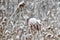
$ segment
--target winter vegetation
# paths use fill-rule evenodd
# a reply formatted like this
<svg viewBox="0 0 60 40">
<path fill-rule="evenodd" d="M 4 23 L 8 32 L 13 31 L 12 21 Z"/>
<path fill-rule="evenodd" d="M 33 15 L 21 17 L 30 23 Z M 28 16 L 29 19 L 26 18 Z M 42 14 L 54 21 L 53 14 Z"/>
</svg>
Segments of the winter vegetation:
<svg viewBox="0 0 60 40">
<path fill-rule="evenodd" d="M 60 0 L 0 0 L 0 40 L 60 40 Z"/>
</svg>

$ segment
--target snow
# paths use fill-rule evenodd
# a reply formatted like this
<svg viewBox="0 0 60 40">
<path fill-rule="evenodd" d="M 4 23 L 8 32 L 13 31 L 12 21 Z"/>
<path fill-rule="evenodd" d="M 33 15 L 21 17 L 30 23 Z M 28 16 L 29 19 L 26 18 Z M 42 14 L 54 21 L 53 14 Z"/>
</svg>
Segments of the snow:
<svg viewBox="0 0 60 40">
<path fill-rule="evenodd" d="M 22 30 L 24 27 L 24 26 L 21 22 L 20 27 Z"/>
<path fill-rule="evenodd" d="M 19 35 L 17 35 L 16 38 L 19 39 Z"/>
<path fill-rule="evenodd" d="M 20 5 L 24 3 L 25 2 L 23 1 L 18 4 Z"/>
<path fill-rule="evenodd" d="M 1 10 L 5 10 L 6 8 L 2 5 L 0 9 Z"/>
<path fill-rule="evenodd" d="M 41 21 L 38 19 L 34 18 L 30 18 L 29 20 L 29 24 L 34 24 L 39 23 L 39 25 Z"/>
<path fill-rule="evenodd" d="M 35 24 L 37 22 L 36 18 L 30 18 L 29 20 L 29 24 Z"/>
<path fill-rule="evenodd" d="M 26 15 L 22 17 L 25 19 L 27 19 L 30 18 Z"/>
<path fill-rule="evenodd" d="M 52 37 L 54 36 L 50 33 L 49 33 L 45 36 L 48 37 L 46 36 L 51 35 L 50 37 Z"/>
<path fill-rule="evenodd" d="M 40 24 L 42 23 L 39 22 L 41 22 L 38 18 L 37 22 Z"/>
<path fill-rule="evenodd" d="M 28 22 L 28 24 L 29 26 L 34 25 L 38 23 L 39 24 L 41 24 L 40 21 L 41 23 L 40 19 L 32 18 L 30 18 Z"/>
</svg>

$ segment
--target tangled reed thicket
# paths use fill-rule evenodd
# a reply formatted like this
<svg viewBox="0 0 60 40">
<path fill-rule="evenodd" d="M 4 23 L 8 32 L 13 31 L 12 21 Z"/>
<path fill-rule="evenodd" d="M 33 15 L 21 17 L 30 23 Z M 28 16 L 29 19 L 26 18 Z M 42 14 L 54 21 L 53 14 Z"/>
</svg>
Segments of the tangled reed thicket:
<svg viewBox="0 0 60 40">
<path fill-rule="evenodd" d="M 60 40 L 60 0 L 0 0 L 0 40 Z"/>
</svg>

